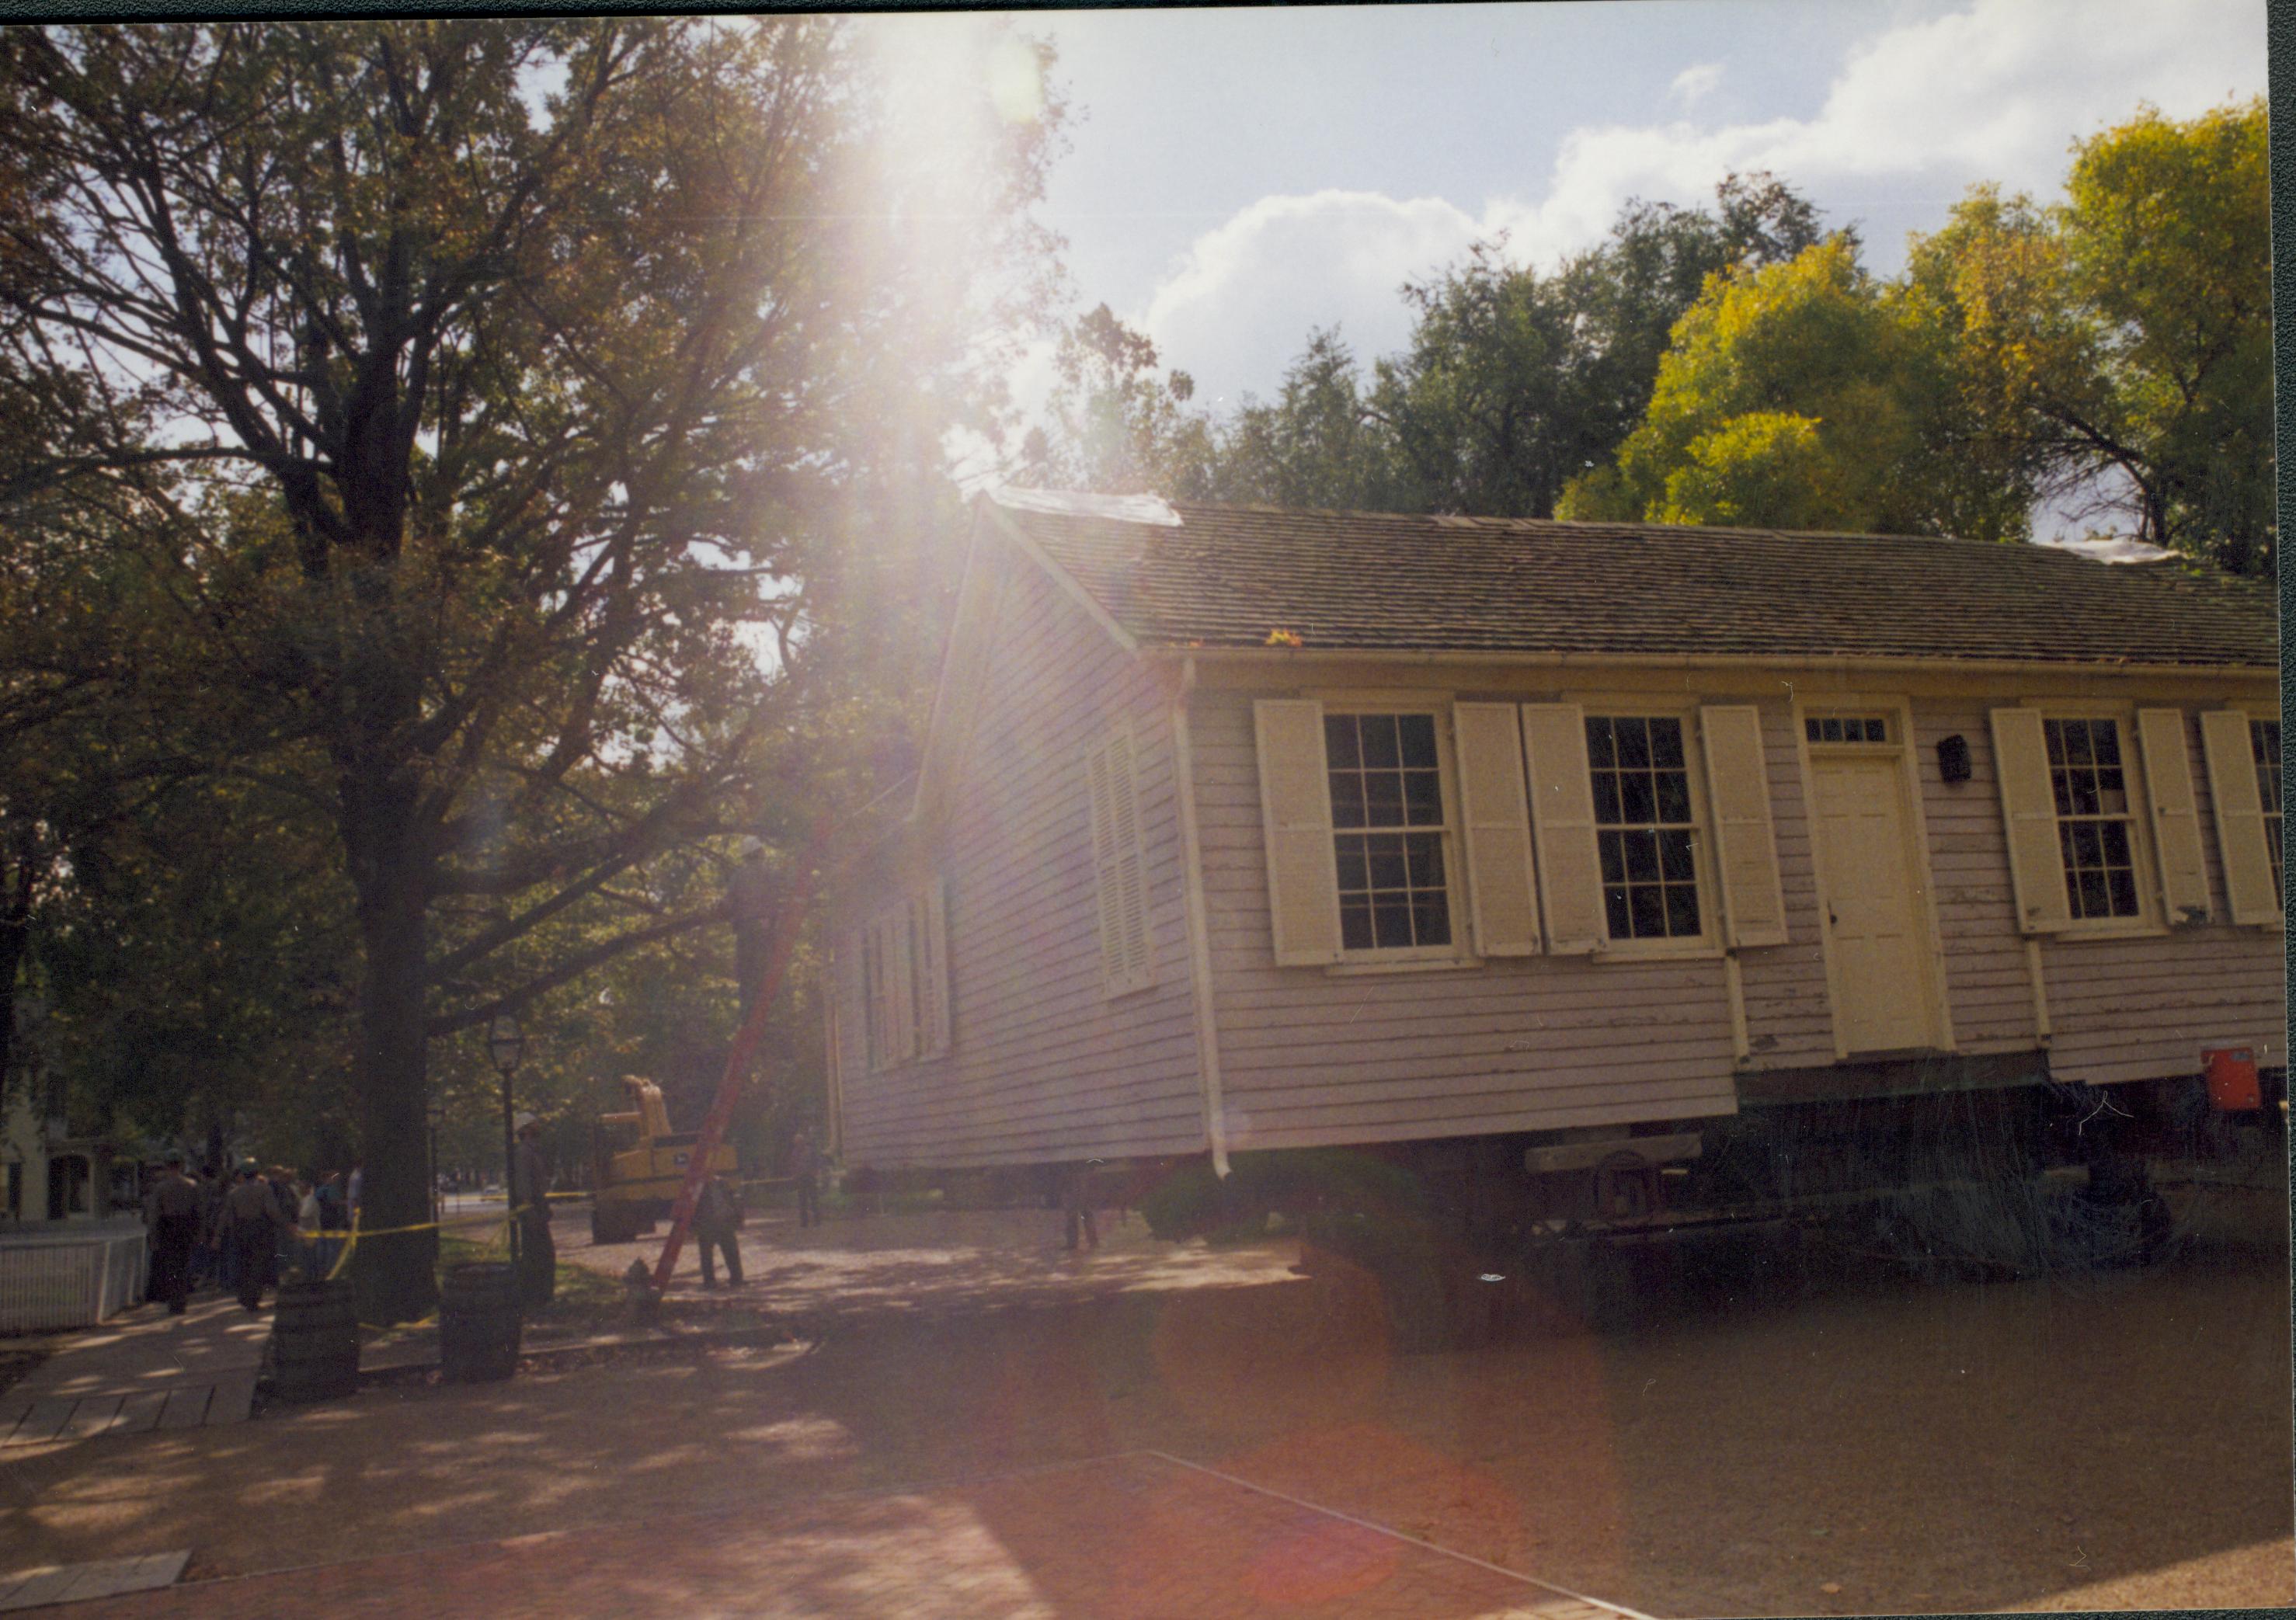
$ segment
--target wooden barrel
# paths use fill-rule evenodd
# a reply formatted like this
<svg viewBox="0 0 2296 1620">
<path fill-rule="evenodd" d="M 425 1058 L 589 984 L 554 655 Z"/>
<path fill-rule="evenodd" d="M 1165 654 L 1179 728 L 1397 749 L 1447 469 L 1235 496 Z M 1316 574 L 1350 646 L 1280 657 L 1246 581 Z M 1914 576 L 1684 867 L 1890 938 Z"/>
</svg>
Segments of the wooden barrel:
<svg viewBox="0 0 2296 1620">
<path fill-rule="evenodd" d="M 270 1343 L 270 1391 L 281 1399 L 299 1402 L 338 1397 L 355 1393 L 358 1382 L 359 1351 L 354 1289 L 347 1280 L 282 1285 L 277 1295 Z"/>
<path fill-rule="evenodd" d="M 442 1284 L 439 1318 L 441 1371 L 449 1382 L 472 1382 L 511 1378 L 520 1349 L 521 1325 L 515 1267 L 505 1262 L 462 1263 L 447 1269 Z"/>
</svg>

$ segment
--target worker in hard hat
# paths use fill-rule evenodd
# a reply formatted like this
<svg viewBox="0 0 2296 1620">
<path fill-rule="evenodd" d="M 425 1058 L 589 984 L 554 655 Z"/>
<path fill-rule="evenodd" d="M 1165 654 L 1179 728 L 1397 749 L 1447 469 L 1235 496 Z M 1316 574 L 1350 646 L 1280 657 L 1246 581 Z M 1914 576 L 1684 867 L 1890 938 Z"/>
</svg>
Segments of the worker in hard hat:
<svg viewBox="0 0 2296 1620">
<path fill-rule="evenodd" d="M 525 1308 L 535 1309 L 549 1303 L 554 1291 L 555 1250 L 550 1229 L 551 1214 L 547 1197 L 549 1175 L 539 1145 L 540 1122 L 533 1113 L 522 1111 L 513 1116 L 515 1143 L 512 1159 L 509 1194 L 512 1218 L 517 1230 L 520 1295 Z"/>
</svg>

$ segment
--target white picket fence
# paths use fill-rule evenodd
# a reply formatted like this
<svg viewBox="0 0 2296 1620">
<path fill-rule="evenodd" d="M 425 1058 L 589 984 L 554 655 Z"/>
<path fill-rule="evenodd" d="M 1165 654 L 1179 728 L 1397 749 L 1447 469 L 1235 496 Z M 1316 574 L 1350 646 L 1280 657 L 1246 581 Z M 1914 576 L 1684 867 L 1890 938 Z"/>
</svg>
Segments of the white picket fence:
<svg viewBox="0 0 2296 1620">
<path fill-rule="evenodd" d="M 18 1332 L 93 1326 L 143 1297 L 147 1260 L 145 1231 L 141 1221 L 133 1218 L 62 1223 L 0 1235 L 0 1332 Z"/>
</svg>

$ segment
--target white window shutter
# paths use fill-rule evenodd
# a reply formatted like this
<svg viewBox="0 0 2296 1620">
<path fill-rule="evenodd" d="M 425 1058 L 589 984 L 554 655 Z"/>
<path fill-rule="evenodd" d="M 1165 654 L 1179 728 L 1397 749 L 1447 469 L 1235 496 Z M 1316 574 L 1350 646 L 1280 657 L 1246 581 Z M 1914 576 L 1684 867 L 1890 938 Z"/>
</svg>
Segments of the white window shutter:
<svg viewBox="0 0 2296 1620">
<path fill-rule="evenodd" d="M 1769 785 L 1759 710 L 1751 706 L 1703 707 L 1699 714 L 1717 856 L 1715 864 L 1725 904 L 1728 942 L 1734 948 L 1784 945 L 1788 937 L 1772 819 Z"/>
<path fill-rule="evenodd" d="M 2178 709 L 2141 709 L 2136 719 L 2166 916 L 2172 924 L 2202 924 L 2210 920 L 2210 892 L 2199 826 L 2185 716 Z"/>
<path fill-rule="evenodd" d="M 1086 759 L 1095 882 L 1106 994 L 1117 996 L 1153 984 L 1152 942 L 1149 925 L 1146 869 L 1139 814 L 1135 756 L 1129 729 L 1122 729 L 1089 752 Z"/>
<path fill-rule="evenodd" d="M 873 970 L 872 992 L 874 1019 L 873 1067 L 882 1071 L 896 1067 L 903 1059 L 899 1041 L 894 933 L 887 919 L 881 915 L 870 923 Z"/>
<path fill-rule="evenodd" d="M 1254 706 L 1275 959 L 1279 965 L 1332 964 L 1341 960 L 1336 869 L 1321 703 L 1314 700 L 1260 700 Z"/>
<path fill-rule="evenodd" d="M 1111 879 L 1117 840 L 1112 765 L 1107 743 L 1092 746 L 1086 753 L 1086 772 L 1095 894 L 1104 978 L 1111 993 L 1120 976 L 1121 955 L 1119 904 Z"/>
<path fill-rule="evenodd" d="M 1586 953 L 1602 950 L 1609 938 L 1603 898 L 1583 710 L 1577 704 L 1523 705 L 1521 715 L 1547 949 L 1557 953 Z"/>
<path fill-rule="evenodd" d="M 1139 808 L 1136 753 L 1129 729 L 1119 730 L 1111 745 L 1111 784 L 1117 826 L 1112 874 L 1119 898 L 1121 984 L 1126 992 L 1148 986 L 1154 979 L 1146 863 Z"/>
<path fill-rule="evenodd" d="M 2030 708 L 2005 708 L 1989 711 L 1997 773 L 2007 839 L 2016 909 L 2022 933 L 2048 933 L 2069 927 L 2071 919 L 2042 718 Z"/>
<path fill-rule="evenodd" d="M 887 1067 L 889 1002 L 884 985 L 884 954 L 882 928 L 873 919 L 857 929 L 862 1024 L 864 1034 L 864 1068 L 873 1074 Z"/>
<path fill-rule="evenodd" d="M 1476 951 L 1485 956 L 1529 956 L 1540 949 L 1537 890 L 1518 715 L 1513 704 L 1459 703 L 1454 706 L 1454 728 L 1471 912 Z"/>
<path fill-rule="evenodd" d="M 2201 715 L 2202 734 L 2232 921 L 2240 926 L 2280 926 L 2284 907 L 2273 879 L 2267 826 L 2257 778 L 2251 736 L 2251 717 L 2243 711 L 2216 710 Z"/>
<path fill-rule="evenodd" d="M 914 958 L 912 921 L 906 906 L 886 916 L 883 925 L 888 943 L 886 978 L 890 1009 L 889 1057 L 896 1064 L 914 1060 L 917 1052 L 917 1030 Z"/>
<path fill-rule="evenodd" d="M 838 954 L 835 1009 L 838 1066 L 841 1078 L 849 1084 L 866 1076 L 869 1067 L 869 1010 L 867 1002 L 863 928 L 847 930 Z"/>
<path fill-rule="evenodd" d="M 938 877 L 931 880 L 912 902 L 922 958 L 917 965 L 920 1055 L 931 1056 L 947 1052 L 951 1043 L 951 1016 L 946 918 L 946 881 Z"/>
</svg>

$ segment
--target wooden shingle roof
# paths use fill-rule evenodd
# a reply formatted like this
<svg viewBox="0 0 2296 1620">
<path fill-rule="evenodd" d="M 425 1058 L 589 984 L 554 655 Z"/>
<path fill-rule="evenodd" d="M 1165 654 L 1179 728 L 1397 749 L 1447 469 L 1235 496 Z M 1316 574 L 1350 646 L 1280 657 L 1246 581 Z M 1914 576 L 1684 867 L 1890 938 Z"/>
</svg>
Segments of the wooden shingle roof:
<svg viewBox="0 0 2296 1620">
<path fill-rule="evenodd" d="M 2268 667 L 2277 664 L 2277 603 L 2269 586 L 2171 562 L 2105 564 L 2060 548 L 1947 539 L 1695 527 L 1429 517 L 1170 503 L 1177 524 L 1060 507 L 1055 496 L 1036 509 L 999 503 L 997 514 L 1144 648 L 1237 649 L 1283 644 L 1309 650 L 1831 659 L 1933 659 Z"/>
</svg>

